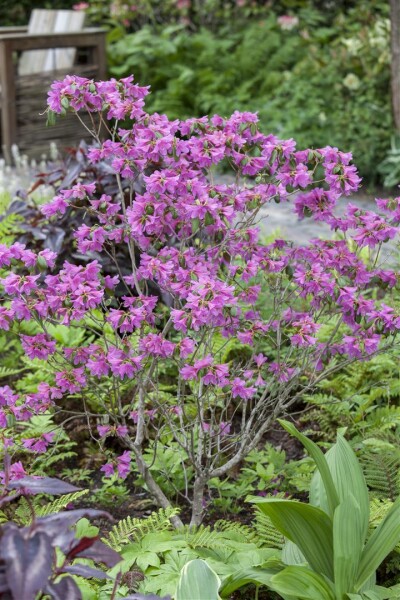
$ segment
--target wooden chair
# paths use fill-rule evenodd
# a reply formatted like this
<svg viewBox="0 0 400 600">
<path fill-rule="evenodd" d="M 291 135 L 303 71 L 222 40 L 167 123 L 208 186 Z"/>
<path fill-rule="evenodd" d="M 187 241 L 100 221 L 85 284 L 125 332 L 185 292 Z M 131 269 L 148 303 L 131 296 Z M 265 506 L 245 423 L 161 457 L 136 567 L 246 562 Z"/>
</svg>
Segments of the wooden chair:
<svg viewBox="0 0 400 600">
<path fill-rule="evenodd" d="M 35 158 L 48 151 L 50 141 L 54 141 L 60 146 L 76 145 L 79 140 L 85 137 L 84 129 L 72 115 L 58 119 L 55 126 L 45 127 L 46 118 L 43 114 L 46 108 L 47 92 L 53 80 L 62 78 L 68 74 L 74 74 L 84 77 L 102 79 L 106 78 L 105 30 L 92 28 L 83 29 L 84 14 L 77 11 L 55 10 L 33 10 L 28 28 L 0 28 L 0 80 L 1 142 L 6 159 L 10 160 L 10 149 L 13 144 L 17 144 L 21 152 Z"/>
</svg>

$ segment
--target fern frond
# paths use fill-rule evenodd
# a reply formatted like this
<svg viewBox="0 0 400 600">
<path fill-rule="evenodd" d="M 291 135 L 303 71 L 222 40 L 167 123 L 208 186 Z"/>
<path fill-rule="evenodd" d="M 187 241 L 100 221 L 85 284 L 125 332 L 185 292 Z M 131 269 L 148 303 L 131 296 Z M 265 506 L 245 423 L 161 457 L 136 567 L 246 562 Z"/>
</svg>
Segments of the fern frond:
<svg viewBox="0 0 400 600">
<path fill-rule="evenodd" d="M 14 512 L 13 519 L 19 524 L 25 526 L 29 524 L 32 520 L 32 515 L 31 508 L 25 498 L 21 497 L 19 501 L 18 505 Z M 37 505 L 37 498 L 32 498 L 31 500 L 34 511 Z"/>
<path fill-rule="evenodd" d="M 4 244 L 9 244 L 13 242 L 16 236 L 21 230 L 17 225 L 23 220 L 20 215 L 13 213 L 5 214 L 0 221 L 0 242 Z"/>
<path fill-rule="evenodd" d="M 280 533 L 274 526 L 271 521 L 269 517 L 262 512 L 258 507 L 255 507 L 255 517 L 252 524 L 256 533 L 258 537 L 262 542 L 264 546 L 280 549 L 283 547 L 284 541 L 284 537 Z"/>
<path fill-rule="evenodd" d="M 51 502 L 50 502 L 39 508 L 35 510 L 37 517 L 44 517 L 50 514 L 57 513 L 63 510 L 70 504 L 74 502 L 83 496 L 89 493 L 89 489 L 79 490 L 79 491 L 64 495 Z"/>
<path fill-rule="evenodd" d="M 20 373 L 26 369 L 23 368 L 19 368 L 15 369 L 8 367 L 4 366 L 0 366 L 0 379 L 5 379 Z"/>
<path fill-rule="evenodd" d="M 368 486 L 372 492 L 378 492 L 381 497 L 389 499 L 393 501 L 397 498 L 400 492 L 400 478 L 399 474 L 400 464 L 400 451 L 395 447 L 393 451 L 381 452 L 375 452 L 367 451 L 361 454 L 360 461 L 363 468 L 366 481 Z"/>
<path fill-rule="evenodd" d="M 65 509 L 70 504 L 89 492 L 90 491 L 86 489 L 61 496 L 53 501 L 43 504 L 43 498 L 32 497 L 29 504 L 25 498 L 21 497 L 18 506 L 15 510 L 13 520 L 22 525 L 27 526 L 32 522 L 32 508 L 36 517 L 43 517 L 53 513 L 57 513 Z"/>
<path fill-rule="evenodd" d="M 8 521 L 8 519 L 6 515 L 3 511 L 0 510 L 0 524 L 4 523 Z"/>
<path fill-rule="evenodd" d="M 12 199 L 10 192 L 6 191 L 0 191 L 0 215 L 3 215 L 8 209 L 11 203 Z"/>
<path fill-rule="evenodd" d="M 168 530 L 172 528 L 170 519 L 179 513 L 179 509 L 170 507 L 165 509 L 160 509 L 145 519 L 128 517 L 118 522 L 102 540 L 105 543 L 117 551 L 124 545 L 133 541 L 138 541 L 145 535 L 150 532 L 156 531 L 158 532 Z"/>
<path fill-rule="evenodd" d="M 228 547 L 237 548 L 238 544 L 252 544 L 260 546 L 261 542 L 258 537 L 256 532 L 249 527 L 233 521 L 220 520 L 215 523 L 213 527 L 201 525 L 196 528 L 188 526 L 178 532 L 176 537 L 184 539 L 190 549 L 196 549 L 205 548 L 203 549 L 217 550 Z"/>
</svg>

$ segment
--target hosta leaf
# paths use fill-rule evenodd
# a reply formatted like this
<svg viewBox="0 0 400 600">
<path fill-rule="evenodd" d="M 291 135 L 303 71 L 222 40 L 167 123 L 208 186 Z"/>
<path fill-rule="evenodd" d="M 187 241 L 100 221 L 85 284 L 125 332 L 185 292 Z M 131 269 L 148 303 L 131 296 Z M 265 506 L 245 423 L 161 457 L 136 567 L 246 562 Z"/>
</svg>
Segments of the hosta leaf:
<svg viewBox="0 0 400 600">
<path fill-rule="evenodd" d="M 335 594 L 332 584 L 328 583 L 324 578 L 307 567 L 297 566 L 289 566 L 270 579 L 269 585 L 272 589 L 280 594 L 288 595 L 292 595 L 300 600 L 335 600 Z"/>
<path fill-rule="evenodd" d="M 298 502 L 287 500 L 275 499 L 253 498 L 253 502 L 257 503 L 260 509 L 268 515 L 274 525 L 284 536 L 297 545 L 309 564 L 311 568 L 333 580 L 333 540 L 332 521 L 326 513 L 318 508 Z"/>
<path fill-rule="evenodd" d="M 334 577 L 336 593 L 338 598 L 342 598 L 345 593 L 353 591 L 357 576 L 360 559 L 363 546 L 363 523 L 359 504 L 355 500 L 353 496 L 348 496 L 337 508 L 334 515 L 333 524 L 334 569 Z"/>
<path fill-rule="evenodd" d="M 297 438 L 301 442 L 316 464 L 318 470 L 322 479 L 326 493 L 327 499 L 327 511 L 330 516 L 332 516 L 336 507 L 339 503 L 339 499 L 329 467 L 325 457 L 320 448 L 313 442 L 297 430 L 293 424 L 283 420 L 278 420 L 282 427 L 290 434 Z"/>
<path fill-rule="evenodd" d="M 359 589 L 397 544 L 400 540 L 400 498 L 398 498 L 391 508 L 382 522 L 375 530 L 367 542 L 362 553 L 358 575 L 357 586 Z"/>
<path fill-rule="evenodd" d="M 218 591 L 221 583 L 219 578 L 214 571 L 210 568 L 206 562 L 200 559 L 196 559 L 187 563 L 182 569 L 175 596 L 175 600 L 187 600 L 190 598 L 196 598 L 204 600 L 219 600 Z"/>
</svg>

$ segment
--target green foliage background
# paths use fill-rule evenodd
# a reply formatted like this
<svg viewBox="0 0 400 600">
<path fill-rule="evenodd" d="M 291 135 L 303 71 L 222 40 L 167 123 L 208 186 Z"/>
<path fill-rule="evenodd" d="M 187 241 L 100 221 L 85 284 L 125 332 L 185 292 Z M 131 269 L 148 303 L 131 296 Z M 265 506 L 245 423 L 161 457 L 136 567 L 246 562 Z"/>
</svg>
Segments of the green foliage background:
<svg viewBox="0 0 400 600">
<path fill-rule="evenodd" d="M 371 181 L 377 181 L 377 166 L 384 158 L 389 148 L 392 129 L 389 88 L 389 33 L 388 4 L 383 2 L 357 2 L 357 6 L 346 11 L 336 9 L 336 14 L 316 9 L 303 2 L 292 2 L 291 14 L 299 19 L 298 25 L 289 30 L 281 29 L 278 22 L 279 11 L 269 9 L 244 21 L 227 21 L 215 30 L 211 27 L 202 27 L 190 33 L 183 24 L 145 25 L 139 30 L 121 37 L 116 29 L 110 34 L 109 57 L 111 74 L 119 77 L 134 73 L 137 82 L 150 84 L 152 93 L 147 101 L 150 111 L 165 112 L 174 119 L 216 113 L 227 115 L 236 110 L 258 111 L 264 130 L 285 137 L 295 137 L 300 147 L 332 145 L 352 152 L 363 177 Z"/>
</svg>

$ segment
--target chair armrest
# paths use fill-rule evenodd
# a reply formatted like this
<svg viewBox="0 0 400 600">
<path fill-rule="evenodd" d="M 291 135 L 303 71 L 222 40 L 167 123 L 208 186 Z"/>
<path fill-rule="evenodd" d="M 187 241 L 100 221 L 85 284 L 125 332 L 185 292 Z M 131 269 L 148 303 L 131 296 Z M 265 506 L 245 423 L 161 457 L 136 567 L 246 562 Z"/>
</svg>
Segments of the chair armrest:
<svg viewBox="0 0 400 600">
<path fill-rule="evenodd" d="M 14 33 L 18 34 L 19 33 L 23 33 L 28 31 L 28 26 L 3 26 L 1 27 L 0 28 L 0 36 L 4 34 L 9 34 Z"/>
<path fill-rule="evenodd" d="M 68 47 L 75 47 L 79 48 L 90 47 L 96 47 L 105 39 L 106 31 L 99 28 L 92 28 L 76 32 L 40 34 L 12 33 L 0 35 L 0 43 L 6 43 L 10 51 L 23 51 L 41 49 L 46 49 Z"/>
</svg>

